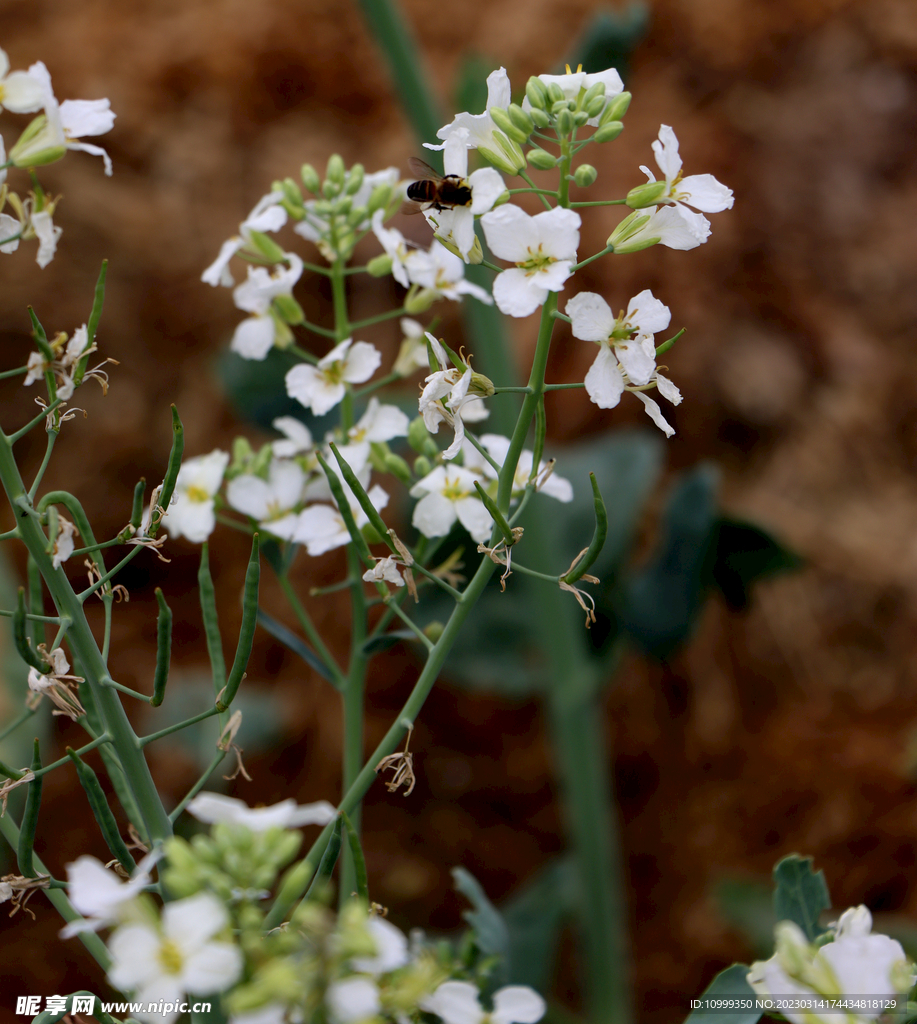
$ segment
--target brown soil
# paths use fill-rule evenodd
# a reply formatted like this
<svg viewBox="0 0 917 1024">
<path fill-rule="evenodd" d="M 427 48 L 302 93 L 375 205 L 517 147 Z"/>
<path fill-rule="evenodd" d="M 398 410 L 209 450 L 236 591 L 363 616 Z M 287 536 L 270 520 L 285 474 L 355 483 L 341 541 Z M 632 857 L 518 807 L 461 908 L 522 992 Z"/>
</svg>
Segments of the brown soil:
<svg viewBox="0 0 917 1024">
<path fill-rule="evenodd" d="M 806 558 L 806 570 L 762 585 L 745 615 L 710 602 L 693 642 L 665 668 L 629 656 L 607 704 L 621 812 L 640 1020 L 650 1024 L 677 1019 L 718 968 L 752 953 L 720 915 L 708 891 L 725 874 L 766 878 L 775 859 L 794 850 L 814 855 L 827 874 L 836 907 L 865 902 L 876 910 L 917 913 L 917 890 L 910 886 L 917 821 L 908 754 L 916 711 L 913 635 L 917 617 L 917 417 L 914 412 L 917 222 L 913 113 L 917 90 L 917 9 L 905 0 L 657 0 L 649 35 L 633 55 L 629 86 L 635 95 L 624 135 L 596 158 L 601 181 L 613 194 L 634 184 L 661 122 L 676 126 L 688 172 L 709 171 L 736 190 L 735 210 L 715 217 L 711 241 L 695 252 L 652 251 L 586 271 L 582 285 L 621 299 L 651 286 L 689 331 L 667 361 L 685 397 L 667 453 L 673 471 L 707 457 L 722 465 L 724 507 L 767 527 Z M 188 454 L 207 452 L 246 430 L 222 399 L 211 368 L 238 318 L 227 295 L 199 283 L 199 274 L 271 181 L 336 152 L 371 169 L 405 162 L 417 150 L 355 9 L 317 1 L 141 3 L 36 1 L 4 5 L 4 45 L 15 68 L 44 59 L 60 96 L 110 97 L 119 120 L 104 141 L 116 165 L 110 181 L 90 156 L 75 155 L 41 173 L 47 189 L 66 193 L 57 218 L 65 231 L 55 262 L 41 272 L 28 254 L 4 258 L 0 320 L 9 366 L 21 365 L 29 348 L 26 303 L 32 303 L 50 330 L 68 330 L 85 321 L 100 260 L 112 259 L 101 349 L 119 361 L 108 397 L 79 395 L 90 414 L 65 429 L 48 482 L 79 494 L 100 537 L 124 526 L 136 476 L 159 480 L 169 444 L 169 402 L 183 413 Z M 539 706 L 464 694 L 443 685 L 429 700 L 415 735 L 420 781 L 410 800 L 373 789 L 366 805 L 366 846 L 374 892 L 399 925 L 457 927 L 462 902 L 450 891 L 449 867 L 464 863 L 499 902 L 564 846 L 549 751 Z M 475 51 L 506 65 L 515 84 L 564 61 L 595 0 L 434 6 L 412 0 L 405 7 L 442 96 L 451 92 L 462 55 Z M 251 801 L 331 797 L 339 786 L 339 701 L 326 685 L 261 635 L 249 675 L 276 700 L 281 724 L 271 746 L 246 760 L 255 782 L 235 782 L 232 792 Z M 198 551 L 174 542 L 168 567 L 145 555 L 130 574 L 131 603 L 116 609 L 112 662 L 116 679 L 146 689 L 152 672 L 156 584 L 168 590 L 177 625 L 173 693 L 191 689 L 207 660 L 193 585 Z M 37 919 L 0 917 L 0 1020 L 14 1020 L 14 995 L 70 991 L 99 984 L 99 973 L 77 943 L 56 941 L 57 916 L 37 897 Z M 81 851 L 104 855 L 70 773 L 48 779 L 40 851 L 57 874 Z M 375 662 L 369 686 L 368 742 L 375 743 L 409 690 L 417 665 L 405 654 Z M 213 540 L 215 574 L 227 646 L 236 626 L 246 540 L 225 530 Z M 634 402 L 608 415 L 569 392 L 553 407 L 550 431 L 558 441 L 644 418 Z M 188 747 L 156 747 L 152 767 L 163 790 L 177 799 L 196 771 Z M 336 555 L 299 562 L 303 588 L 337 579 L 342 561 Z M 4 387 L 4 426 L 32 416 L 31 394 Z M 319 625 L 346 646 L 340 603 L 314 605 Z M 371 281 L 353 296 L 358 310 L 374 311 L 395 292 Z M 618 214 L 601 214 L 584 233 L 583 252 L 599 249 Z M 576 1007 L 575 956 L 567 950 L 556 991 Z M 572 347 L 555 364 L 556 373 L 582 373 L 589 353 Z M 56 723 L 46 757 L 79 740 L 79 729 Z M 309 318 L 321 318 L 324 298 L 306 284 L 300 293 Z M 21 443 L 25 466 L 36 467 L 44 441 L 37 436 Z M 518 324 L 520 347 L 530 341 L 531 324 Z"/>
</svg>

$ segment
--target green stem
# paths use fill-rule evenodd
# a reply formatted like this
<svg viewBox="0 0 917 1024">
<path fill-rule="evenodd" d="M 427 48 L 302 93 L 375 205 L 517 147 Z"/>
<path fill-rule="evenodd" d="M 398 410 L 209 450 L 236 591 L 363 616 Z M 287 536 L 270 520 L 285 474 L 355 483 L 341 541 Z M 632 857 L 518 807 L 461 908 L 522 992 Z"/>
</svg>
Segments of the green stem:
<svg viewBox="0 0 917 1024">
<path fill-rule="evenodd" d="M 551 205 L 545 196 L 551 195 L 560 200 L 561 193 L 553 190 L 544 190 L 538 189 L 536 185 L 525 171 L 521 171 L 519 175 L 528 183 L 532 192 L 537 193 L 541 202 L 547 210 L 552 209 Z"/>
<path fill-rule="evenodd" d="M 400 316 L 405 316 L 406 310 L 402 307 L 378 314 L 350 324 L 350 329 L 354 331 L 362 329 Z"/>
<path fill-rule="evenodd" d="M 613 253 L 613 247 L 607 246 L 604 249 L 576 264 L 571 269 L 571 273 L 574 273 L 584 267 L 605 255 Z"/>
<path fill-rule="evenodd" d="M 80 932 L 79 939 L 105 972 L 111 968 L 111 960 L 107 949 L 101 938 L 93 932 Z M 66 922 L 77 920 L 82 916 L 73 907 L 64 891 L 58 887 L 44 890 L 47 897 Z M 0 818 L 0 830 L 14 850 L 19 846 L 19 831 L 8 812 Z M 34 865 L 40 875 L 51 875 L 39 857 L 33 854 Z"/>
<path fill-rule="evenodd" d="M 171 835 L 171 827 L 136 736 L 114 689 L 107 685 L 111 678 L 86 618 L 84 610 L 62 568 L 54 568 L 50 557 L 45 550 L 47 541 L 34 513 L 12 452 L 10 437 L 0 436 L 0 478 L 19 525 L 23 540 L 39 569 L 61 618 L 69 620 L 68 641 L 80 665 L 105 730 L 111 737 L 113 747 L 127 779 L 148 836 L 156 843 Z"/>
<path fill-rule="evenodd" d="M 380 379 L 352 392 L 353 398 L 358 398 L 365 394 L 371 393 L 394 382 L 403 379 L 398 373 L 389 373 Z"/>
<path fill-rule="evenodd" d="M 570 202 L 570 208 L 578 208 L 602 206 L 615 205 L 622 205 L 626 203 L 626 200 L 620 200 L 585 201 Z"/>
<path fill-rule="evenodd" d="M 278 576 L 279 583 L 293 610 L 298 622 L 329 671 L 333 676 L 338 689 L 343 689 L 345 682 L 345 675 L 316 629 L 308 613 L 296 594 L 286 574 Z"/>
<path fill-rule="evenodd" d="M 48 439 L 45 454 L 42 462 L 31 486 L 29 490 L 29 497 L 34 502 L 35 495 L 49 463 L 55 444 L 57 438 L 59 434 L 59 430 L 48 430 Z"/>
</svg>

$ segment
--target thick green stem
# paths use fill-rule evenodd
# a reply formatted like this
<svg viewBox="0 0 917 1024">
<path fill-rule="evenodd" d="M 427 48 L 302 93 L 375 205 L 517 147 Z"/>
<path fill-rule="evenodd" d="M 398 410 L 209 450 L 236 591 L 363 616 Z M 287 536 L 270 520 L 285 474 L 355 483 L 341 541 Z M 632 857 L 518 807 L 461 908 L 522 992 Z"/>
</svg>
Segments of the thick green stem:
<svg viewBox="0 0 917 1024">
<path fill-rule="evenodd" d="M 81 603 L 61 568 L 54 569 L 51 557 L 46 551 L 47 539 L 40 527 L 14 458 L 10 439 L 3 435 L 0 439 L 0 478 L 18 523 L 22 538 L 44 579 L 59 615 L 69 621 L 68 641 L 81 667 L 106 731 L 112 737 L 112 746 L 123 769 L 147 834 L 153 842 L 159 842 L 171 835 L 172 830 L 138 741 L 114 688 L 106 665 L 88 623 Z"/>
</svg>

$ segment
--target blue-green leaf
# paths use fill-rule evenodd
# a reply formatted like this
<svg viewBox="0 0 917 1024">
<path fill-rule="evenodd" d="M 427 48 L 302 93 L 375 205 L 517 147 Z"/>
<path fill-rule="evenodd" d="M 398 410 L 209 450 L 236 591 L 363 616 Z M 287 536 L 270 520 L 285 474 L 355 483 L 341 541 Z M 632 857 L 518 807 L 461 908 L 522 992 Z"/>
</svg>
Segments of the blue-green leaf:
<svg viewBox="0 0 917 1024">
<path fill-rule="evenodd" d="M 761 1011 L 755 1009 L 756 996 L 746 979 L 749 968 L 742 964 L 734 964 L 718 974 L 700 997 L 701 1006 L 692 1010 L 684 1024 L 754 1024 L 762 1015 Z M 724 1012 L 718 1008 L 712 1010 L 705 1008 L 708 1000 L 734 999 L 742 1002 L 742 1006 L 731 1012 Z"/>
<path fill-rule="evenodd" d="M 775 884 L 774 899 L 774 909 L 778 921 L 790 920 L 799 926 L 811 943 L 826 930 L 819 925 L 818 918 L 821 912 L 831 906 L 829 894 L 823 871 L 813 872 L 812 867 L 813 858 L 792 854 L 779 861 L 773 871 Z"/>
</svg>

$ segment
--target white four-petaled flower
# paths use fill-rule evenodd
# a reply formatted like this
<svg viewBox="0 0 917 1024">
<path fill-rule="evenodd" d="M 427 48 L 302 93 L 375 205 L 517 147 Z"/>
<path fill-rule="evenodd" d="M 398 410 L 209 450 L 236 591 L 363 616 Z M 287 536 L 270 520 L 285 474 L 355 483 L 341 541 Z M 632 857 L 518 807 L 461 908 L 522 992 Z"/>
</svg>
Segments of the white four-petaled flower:
<svg viewBox="0 0 917 1024">
<path fill-rule="evenodd" d="M 479 544 L 489 539 L 493 525 L 492 519 L 478 496 L 474 486 L 475 474 L 460 466 L 437 467 L 415 484 L 410 491 L 411 496 L 420 499 L 414 509 L 411 523 L 427 537 L 445 536 L 457 520 Z"/>
<path fill-rule="evenodd" d="M 574 211 L 559 206 L 531 217 L 519 207 L 507 204 L 484 215 L 481 221 L 489 248 L 497 257 L 515 263 L 516 267 L 505 270 L 496 277 L 493 286 L 494 299 L 501 312 L 516 317 L 528 316 L 544 303 L 549 292 L 560 292 L 571 274 L 579 241 L 580 216 Z"/>
<path fill-rule="evenodd" d="M 236 307 L 252 314 L 236 327 L 230 348 L 245 359 L 263 360 L 274 345 L 277 325 L 272 312 L 272 303 L 275 298 L 282 295 L 291 296 L 293 288 L 302 274 L 303 262 L 295 253 L 284 253 L 288 268 L 279 263 L 270 274 L 265 267 L 249 267 L 247 280 L 234 289 L 233 297 Z"/>
<path fill-rule="evenodd" d="M 172 502 L 166 512 L 165 525 L 172 538 L 183 536 L 193 543 L 203 543 L 215 527 L 214 497 L 220 487 L 230 456 L 221 450 L 215 450 L 209 454 L 193 458 L 182 464 L 177 479 Z"/>
<path fill-rule="evenodd" d="M 286 388 L 289 395 L 319 416 L 329 411 L 343 399 L 347 383 L 362 383 L 369 379 L 381 363 L 381 354 L 373 345 L 360 341 L 355 343 L 350 337 L 336 346 L 314 366 L 306 364 L 299 364 L 286 373 Z"/>
<path fill-rule="evenodd" d="M 494 1010 L 488 1014 L 480 1004 L 478 989 L 473 983 L 462 981 L 448 981 L 441 984 L 433 993 L 420 1001 L 420 1008 L 437 1015 L 447 1024 L 535 1024 L 546 1012 L 546 1004 L 540 995 L 527 986 L 512 985 L 501 988 L 493 996 Z"/>
<path fill-rule="evenodd" d="M 186 993 L 202 994 L 225 992 L 241 977 L 243 966 L 242 953 L 232 942 L 215 939 L 217 935 L 226 930 L 230 922 L 224 906 L 211 894 L 204 892 L 169 903 L 163 907 L 160 928 L 144 923 L 129 924 L 116 929 L 109 941 L 112 964 L 107 978 L 116 989 L 132 993 L 144 1009 L 133 1012 L 142 1020 L 157 1024 L 171 1024 L 179 1015 L 178 1007 Z M 170 1003 L 176 1009 L 167 1012 L 146 1009 L 161 1002 Z"/>
</svg>

